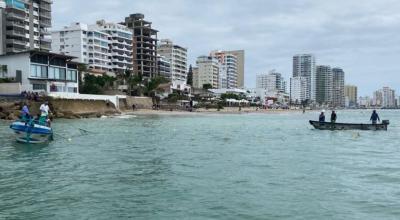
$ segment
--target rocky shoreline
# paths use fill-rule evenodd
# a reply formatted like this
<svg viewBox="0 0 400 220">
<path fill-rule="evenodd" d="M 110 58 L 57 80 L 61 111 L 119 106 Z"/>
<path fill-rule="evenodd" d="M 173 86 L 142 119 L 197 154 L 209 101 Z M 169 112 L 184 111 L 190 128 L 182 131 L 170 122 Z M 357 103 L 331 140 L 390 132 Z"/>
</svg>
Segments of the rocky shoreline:
<svg viewBox="0 0 400 220">
<path fill-rule="evenodd" d="M 54 119 L 70 119 L 93 118 L 98 118 L 103 116 L 107 116 L 116 115 L 122 113 L 116 109 L 114 105 L 103 101 L 85 100 L 74 100 L 52 99 L 45 99 L 49 101 L 49 104 L 52 114 L 49 116 Z M 10 101 L 4 100 L 0 102 L 0 120 L 8 120 L 12 121 L 16 120 L 20 117 L 22 106 L 23 108 L 24 102 L 28 104 L 31 114 L 31 115 L 35 116 L 39 114 L 39 109 L 42 102 L 31 101 L 27 100 L 20 100 Z"/>
</svg>

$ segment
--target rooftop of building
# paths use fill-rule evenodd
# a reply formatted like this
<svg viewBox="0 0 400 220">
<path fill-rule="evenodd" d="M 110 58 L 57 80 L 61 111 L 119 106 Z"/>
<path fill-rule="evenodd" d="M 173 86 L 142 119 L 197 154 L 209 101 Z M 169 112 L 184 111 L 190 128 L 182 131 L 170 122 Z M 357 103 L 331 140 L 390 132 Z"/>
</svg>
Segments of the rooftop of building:
<svg viewBox="0 0 400 220">
<path fill-rule="evenodd" d="M 14 53 L 0 55 L 0 58 L 10 56 L 16 56 L 24 54 L 30 54 L 30 56 L 37 55 L 44 55 L 61 58 L 65 58 L 67 60 L 71 60 L 77 58 L 77 57 L 61 54 L 44 51 L 34 50 L 29 50 L 27 51 L 26 51 Z M 80 63 L 74 62 L 72 62 L 78 64 Z"/>
</svg>

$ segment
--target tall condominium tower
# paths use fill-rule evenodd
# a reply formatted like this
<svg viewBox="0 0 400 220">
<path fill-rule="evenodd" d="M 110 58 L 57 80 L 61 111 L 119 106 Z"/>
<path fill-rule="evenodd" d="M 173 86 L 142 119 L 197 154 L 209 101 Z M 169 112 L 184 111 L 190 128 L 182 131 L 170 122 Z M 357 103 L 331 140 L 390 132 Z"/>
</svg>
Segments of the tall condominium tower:
<svg viewBox="0 0 400 220">
<path fill-rule="evenodd" d="M 51 8 L 52 0 L 0 0 L 0 22 L 1 38 L 0 52 L 1 54 L 10 53 L 16 53 L 29 50 L 34 50 L 51 51 L 51 39 L 48 30 L 51 26 Z"/>
<path fill-rule="evenodd" d="M 114 73 L 119 74 L 123 74 L 127 70 L 133 70 L 132 43 L 132 33 L 130 29 L 123 25 L 109 22 L 106 22 L 105 20 L 101 20 L 96 22 L 96 26 L 94 27 L 104 33 L 109 34 L 109 46 L 110 58 L 109 62 L 111 63 L 111 68 Z"/>
<path fill-rule="evenodd" d="M 345 107 L 345 74 L 342 68 L 333 68 L 332 71 L 332 78 L 333 76 L 332 83 L 332 105 L 335 107 Z"/>
<path fill-rule="evenodd" d="M 331 104 L 332 102 L 332 95 L 333 81 L 332 70 L 330 66 L 326 66 L 320 65 L 322 66 L 317 66 L 316 77 L 316 102 L 321 105 L 324 104 Z"/>
<path fill-rule="evenodd" d="M 346 85 L 344 91 L 345 98 L 348 102 L 348 106 L 346 107 L 352 107 L 357 106 L 358 100 L 358 90 L 357 86 L 351 85 Z"/>
<path fill-rule="evenodd" d="M 169 60 L 171 67 L 171 80 L 173 88 L 178 89 L 183 89 L 186 84 L 187 80 L 187 48 L 178 45 L 173 43 L 172 41 L 167 39 L 163 39 L 158 46 L 157 53 L 162 56 Z"/>
<path fill-rule="evenodd" d="M 69 26 L 64 27 L 62 30 L 52 32 L 52 37 L 53 41 L 52 46 L 52 51 L 77 57 L 76 61 L 83 63 L 88 64 L 89 69 L 103 71 L 115 74 L 122 74 L 127 70 L 132 70 L 132 32 L 123 25 L 114 23 L 108 23 L 102 20 L 93 25 L 88 25 L 81 23 L 74 23 Z"/>
<path fill-rule="evenodd" d="M 238 88 L 238 61 L 237 56 L 232 53 L 228 52 L 216 51 L 211 51 L 211 56 L 215 57 L 218 61 L 220 65 L 219 84 L 220 84 L 219 88 L 230 88 L 228 89 Z"/>
<path fill-rule="evenodd" d="M 396 107 L 396 99 L 395 90 L 394 90 L 389 87 L 383 87 L 382 91 L 381 89 L 382 97 L 382 107 L 387 108 L 392 108 Z"/>
<path fill-rule="evenodd" d="M 307 82 L 305 90 L 306 89 L 307 90 L 306 99 L 313 101 L 317 100 L 316 99 L 316 83 L 315 79 L 316 71 L 316 63 L 314 55 L 310 54 L 298 54 L 300 55 L 295 55 L 293 58 L 293 77 L 302 77 L 306 78 Z"/>
<path fill-rule="evenodd" d="M 193 87 L 196 88 L 203 88 L 204 85 L 209 84 L 214 88 L 217 89 L 219 85 L 219 64 L 218 60 L 214 57 L 210 56 L 200 56 L 199 58 L 198 56 L 196 63 L 197 67 L 194 71 L 194 83 Z"/>
<path fill-rule="evenodd" d="M 111 55 L 109 51 L 110 39 L 110 35 L 102 31 L 95 25 L 88 25 L 81 23 L 74 23 L 69 26 L 64 27 L 62 30 L 52 32 L 53 43 L 52 44 L 52 51 L 58 53 L 78 57 L 74 60 L 76 61 L 87 64 L 89 69 L 107 72 L 111 72 L 112 68 L 110 60 Z"/>
<path fill-rule="evenodd" d="M 125 22 L 123 24 L 125 25 L 133 31 L 133 71 L 136 75 L 140 74 L 146 78 L 152 78 L 158 75 L 157 64 L 157 35 L 158 31 L 152 28 L 152 23 L 148 21 L 144 20 L 144 14 L 131 14 L 130 16 L 125 18 Z"/>
<path fill-rule="evenodd" d="M 275 91 L 282 92 L 286 92 L 286 83 L 284 79 L 281 74 L 281 73 L 276 72 L 275 70 L 272 70 L 268 73 L 270 74 L 265 74 L 257 75 L 256 82 L 256 88 L 265 89 L 269 91 Z"/>
<path fill-rule="evenodd" d="M 243 50 L 235 50 L 231 51 L 223 51 L 223 53 L 230 54 L 236 56 L 237 64 L 237 84 L 235 88 L 244 88 L 245 76 L 245 51 Z"/>
<path fill-rule="evenodd" d="M 298 76 L 296 77 L 292 77 L 290 80 L 290 103 L 300 105 L 298 104 L 303 104 L 304 101 L 306 101 L 309 94 L 306 93 L 308 92 L 306 88 L 308 79 L 305 77 Z"/>
</svg>

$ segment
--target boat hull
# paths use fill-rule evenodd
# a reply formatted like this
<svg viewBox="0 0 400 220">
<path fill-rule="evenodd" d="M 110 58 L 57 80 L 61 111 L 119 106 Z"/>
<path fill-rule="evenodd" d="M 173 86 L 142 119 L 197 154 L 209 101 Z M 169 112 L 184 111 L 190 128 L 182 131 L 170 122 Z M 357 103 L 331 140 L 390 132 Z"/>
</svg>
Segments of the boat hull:
<svg viewBox="0 0 400 220">
<path fill-rule="evenodd" d="M 10 125 L 10 127 L 15 133 L 16 137 L 16 141 L 20 143 L 39 144 L 46 143 L 52 140 L 53 138 L 53 132 L 51 128 L 41 125 L 36 124 L 32 125 L 28 123 L 22 122 L 15 122 Z"/>
<path fill-rule="evenodd" d="M 377 131 L 381 130 L 383 131 L 387 131 L 389 123 L 375 124 L 361 124 L 341 123 L 337 123 L 323 122 L 313 121 L 309 121 L 309 122 L 315 129 L 322 130 L 368 130 Z"/>
</svg>

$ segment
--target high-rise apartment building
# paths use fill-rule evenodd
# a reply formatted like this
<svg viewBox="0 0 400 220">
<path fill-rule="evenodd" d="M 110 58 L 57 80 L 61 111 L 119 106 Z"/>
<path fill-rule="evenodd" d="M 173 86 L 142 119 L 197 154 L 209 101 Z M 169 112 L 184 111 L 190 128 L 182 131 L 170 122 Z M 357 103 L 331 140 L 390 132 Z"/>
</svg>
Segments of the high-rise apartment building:
<svg viewBox="0 0 400 220">
<path fill-rule="evenodd" d="M 108 34 L 109 46 L 108 44 L 110 54 L 109 58 L 109 64 L 110 62 L 112 72 L 119 74 L 124 74 L 125 71 L 129 70 L 129 71 L 133 70 L 132 43 L 132 31 L 124 25 L 108 22 L 101 20 L 96 22 L 94 29 L 96 29 L 104 33 Z M 89 59 L 91 53 L 89 48 Z"/>
<path fill-rule="evenodd" d="M 316 67 L 316 78 L 315 76 L 316 82 L 316 87 L 315 85 L 316 91 L 316 97 L 315 101 L 319 104 L 321 105 L 325 104 L 329 104 L 328 105 L 332 103 L 332 97 L 333 79 L 332 70 L 330 66 L 325 66 L 321 65 Z"/>
<path fill-rule="evenodd" d="M 219 88 L 227 88 L 229 89 L 238 88 L 238 61 L 237 56 L 229 52 L 216 51 L 212 51 L 211 56 L 216 58 L 218 61 L 220 65 L 219 84 L 220 84 Z"/>
<path fill-rule="evenodd" d="M 308 91 L 307 88 L 308 78 L 306 77 L 296 76 L 298 77 L 292 77 L 290 80 L 290 103 L 295 104 L 301 104 L 309 99 L 306 98 L 309 97 Z"/>
<path fill-rule="evenodd" d="M 0 50 L 1 54 L 12 53 L 16 53 L 29 50 L 34 50 L 51 51 L 51 38 L 48 30 L 51 26 L 52 22 L 51 11 L 52 0 L 0 0 L 0 25 L 1 35 Z"/>
<path fill-rule="evenodd" d="M 217 89 L 219 85 L 219 64 L 218 60 L 214 57 L 210 56 L 200 56 L 199 58 L 198 56 L 196 63 L 197 67 L 193 74 L 194 74 L 194 83 L 193 87 L 196 88 L 203 88 L 204 85 L 208 84 L 212 86 L 212 88 L 213 88 Z"/>
<path fill-rule="evenodd" d="M 137 75 L 140 74 L 146 78 L 152 78 L 158 75 L 157 65 L 157 35 L 158 31 L 152 28 L 152 23 L 148 21 L 144 20 L 144 14 L 131 14 L 130 16 L 125 18 L 125 22 L 123 24 L 129 28 L 133 30 L 133 73 Z"/>
<path fill-rule="evenodd" d="M 62 30 L 52 32 L 53 43 L 52 44 L 52 51 L 58 53 L 76 57 L 75 61 L 87 64 L 89 69 L 107 72 L 111 72 L 112 68 L 110 60 L 111 55 L 109 49 L 111 41 L 110 40 L 110 35 L 102 31 L 95 25 L 89 25 L 81 23 L 74 23 L 69 26 L 64 27 Z"/>
<path fill-rule="evenodd" d="M 282 75 L 274 70 L 273 70 L 268 73 L 270 74 L 265 74 L 257 75 L 256 82 L 256 88 L 259 89 L 265 89 L 268 91 L 274 91 L 286 93 L 286 83 Z"/>
<path fill-rule="evenodd" d="M 303 77 L 307 79 L 306 90 L 307 90 L 306 99 L 313 101 L 317 100 L 316 99 L 316 81 L 315 77 L 316 73 L 316 63 L 314 55 L 310 54 L 298 54 L 300 55 L 295 55 L 293 58 L 293 77 Z"/>
<path fill-rule="evenodd" d="M 381 89 L 382 97 L 382 107 L 385 108 L 395 108 L 396 106 L 396 97 L 395 90 L 394 90 L 389 87 L 383 87 L 382 91 Z"/>
<path fill-rule="evenodd" d="M 373 93 L 372 104 L 371 102 L 372 106 L 377 107 L 382 107 L 383 103 L 383 95 L 382 90 L 378 90 Z"/>
<path fill-rule="evenodd" d="M 345 107 L 345 74 L 342 68 L 333 68 L 332 71 L 332 78 L 333 76 L 332 83 L 332 105 L 335 107 Z"/>
<path fill-rule="evenodd" d="M 59 53 L 77 57 L 75 61 L 88 64 L 89 69 L 102 71 L 115 74 L 122 74 L 127 70 L 132 70 L 132 34 L 130 30 L 121 24 L 109 23 L 102 20 L 93 25 L 88 25 L 81 23 L 74 23 L 69 26 L 64 27 L 62 30 L 52 32 L 52 37 L 53 41 L 52 46 L 52 51 Z"/>
<path fill-rule="evenodd" d="M 347 101 L 348 102 L 347 107 L 353 107 L 357 106 L 358 102 L 358 90 L 357 86 L 351 85 L 346 85 L 344 89 L 344 94 L 345 98 Z"/>
<path fill-rule="evenodd" d="M 236 56 L 237 68 L 237 86 L 233 88 L 244 88 L 245 78 L 245 51 L 243 50 L 235 50 L 231 51 L 221 51 L 226 54 L 230 54 Z"/>
<path fill-rule="evenodd" d="M 163 39 L 158 46 L 157 53 L 162 56 L 169 60 L 171 67 L 171 80 L 173 88 L 178 89 L 183 89 L 186 84 L 187 80 L 187 53 L 188 49 L 173 43 L 172 41 L 167 39 Z"/>
</svg>

